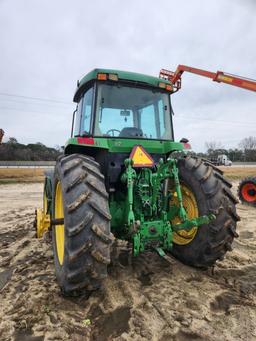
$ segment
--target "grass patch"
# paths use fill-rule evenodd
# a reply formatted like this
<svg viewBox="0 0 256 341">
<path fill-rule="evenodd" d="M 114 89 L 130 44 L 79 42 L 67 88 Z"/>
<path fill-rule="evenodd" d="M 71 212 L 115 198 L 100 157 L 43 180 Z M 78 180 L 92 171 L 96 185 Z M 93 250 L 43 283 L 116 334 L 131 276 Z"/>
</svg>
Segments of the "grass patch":
<svg viewBox="0 0 256 341">
<path fill-rule="evenodd" d="M 256 177 L 256 167 L 250 167 L 242 166 L 240 167 L 232 166 L 230 167 L 218 167 L 224 172 L 224 176 L 229 179 L 232 180 L 238 180 L 243 179 L 243 178 L 252 176 Z"/>
<path fill-rule="evenodd" d="M 44 180 L 44 175 L 45 169 L 39 168 L 0 168 L 0 184 L 6 184 L 22 182 L 43 182 Z"/>
<path fill-rule="evenodd" d="M 40 168 L 0 168 L 0 184 L 6 184 L 24 182 L 44 182 L 44 173 L 46 169 Z M 243 166 L 239 167 L 235 166 L 227 167 L 221 166 L 223 167 L 218 167 L 224 172 L 224 176 L 231 180 L 239 180 L 249 176 L 256 176 L 256 167 L 249 167 Z"/>
</svg>

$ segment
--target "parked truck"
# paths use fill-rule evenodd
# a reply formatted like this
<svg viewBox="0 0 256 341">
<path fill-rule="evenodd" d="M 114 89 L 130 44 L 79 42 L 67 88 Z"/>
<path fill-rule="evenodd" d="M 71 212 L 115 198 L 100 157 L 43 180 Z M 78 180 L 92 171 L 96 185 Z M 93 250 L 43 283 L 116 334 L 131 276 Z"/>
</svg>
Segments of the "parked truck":
<svg viewBox="0 0 256 341">
<path fill-rule="evenodd" d="M 230 166 L 232 165 L 232 161 L 229 159 L 227 155 L 223 154 L 219 155 L 218 154 L 217 158 L 211 158 L 210 160 L 214 165 L 219 166 Z"/>
</svg>

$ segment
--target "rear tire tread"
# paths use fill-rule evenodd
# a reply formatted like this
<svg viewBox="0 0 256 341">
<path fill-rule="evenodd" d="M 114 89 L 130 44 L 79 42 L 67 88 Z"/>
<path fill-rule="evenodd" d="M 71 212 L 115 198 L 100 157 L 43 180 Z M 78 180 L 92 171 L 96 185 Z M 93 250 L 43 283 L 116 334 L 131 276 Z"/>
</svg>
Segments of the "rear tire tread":
<svg viewBox="0 0 256 341">
<path fill-rule="evenodd" d="M 86 180 L 87 185 L 89 185 L 89 187 L 93 190 L 97 191 L 99 195 L 100 195 L 106 199 L 108 200 L 108 196 L 109 198 L 108 194 L 105 189 L 101 188 L 103 187 L 99 188 L 99 187 L 95 185 L 95 183 L 89 180 Z"/>
<path fill-rule="evenodd" d="M 103 174 L 99 173 L 97 169 L 92 168 L 87 165 L 84 164 L 82 167 L 84 171 L 85 170 L 86 171 L 97 178 L 98 178 L 98 180 L 102 181 L 103 184 L 104 180 L 105 179 Z"/>
<path fill-rule="evenodd" d="M 63 173 L 64 171 L 64 176 L 68 175 L 70 172 L 81 165 L 82 161 L 81 159 L 76 159 L 78 160 L 72 160 L 74 161 L 69 164 L 71 165 L 68 165 L 65 169 L 64 167 Z"/>
<path fill-rule="evenodd" d="M 99 206 L 96 202 L 91 200 L 89 203 L 89 204 L 95 211 L 96 212 L 104 218 L 109 221 L 111 220 L 111 215 L 105 210 L 104 210 L 100 207 Z"/>
<path fill-rule="evenodd" d="M 91 227 L 92 231 L 104 242 L 107 244 L 112 244 L 113 241 L 114 243 L 114 239 L 115 239 L 112 233 L 109 235 L 107 235 L 107 234 L 103 232 L 102 227 L 101 229 L 98 225 L 94 224 Z"/>
<path fill-rule="evenodd" d="M 69 184 L 67 185 L 66 189 L 66 193 L 68 193 L 70 191 L 82 182 L 84 181 L 88 174 L 85 171 L 84 174 L 79 175 L 76 179 Z"/>
<path fill-rule="evenodd" d="M 78 234 L 85 228 L 87 227 L 92 220 L 93 218 L 93 214 L 90 212 L 88 212 L 85 216 L 85 217 L 82 222 L 72 227 L 68 230 L 68 235 L 69 237 L 74 236 Z"/>
<path fill-rule="evenodd" d="M 206 171 L 202 178 L 199 180 L 202 184 L 204 182 L 212 175 L 213 171 L 212 167 L 208 166 Z"/>
<path fill-rule="evenodd" d="M 79 154 L 74 154 L 70 155 L 64 155 L 58 158 L 55 169 L 55 187 L 58 180 L 61 182 L 63 199 L 65 230 L 65 243 L 64 260 L 62 265 L 59 264 L 56 249 L 55 233 L 53 233 L 54 237 L 54 254 L 57 279 L 63 293 L 70 296 L 76 296 L 100 288 L 102 279 L 107 276 L 107 266 L 110 262 L 110 250 L 111 244 L 114 239 L 110 231 L 110 221 L 111 217 L 109 213 L 108 200 L 108 196 L 105 188 L 104 177 L 101 173 L 99 164 L 89 157 Z"/>
<path fill-rule="evenodd" d="M 71 213 L 72 213 L 79 208 L 82 204 L 86 202 L 88 198 L 91 194 L 90 190 L 89 192 L 88 190 L 87 192 L 80 194 L 80 196 L 74 201 L 67 206 L 68 212 Z"/>
<path fill-rule="evenodd" d="M 199 215 L 212 213 L 216 215 L 216 219 L 209 224 L 205 224 L 199 227 L 197 233 L 194 238 L 189 244 L 183 245 L 173 244 L 172 254 L 183 262 L 193 266 L 203 268 L 211 266 L 218 260 L 223 258 L 226 252 L 230 250 L 233 239 L 238 236 L 236 229 L 236 224 L 239 219 L 235 209 L 236 199 L 230 191 L 230 183 L 222 176 L 223 172 L 205 160 L 201 162 L 195 157 L 188 158 L 184 157 L 178 161 L 178 167 L 181 182 L 185 183 L 188 187 L 192 186 L 191 189 L 195 195 L 199 210 Z"/>
</svg>

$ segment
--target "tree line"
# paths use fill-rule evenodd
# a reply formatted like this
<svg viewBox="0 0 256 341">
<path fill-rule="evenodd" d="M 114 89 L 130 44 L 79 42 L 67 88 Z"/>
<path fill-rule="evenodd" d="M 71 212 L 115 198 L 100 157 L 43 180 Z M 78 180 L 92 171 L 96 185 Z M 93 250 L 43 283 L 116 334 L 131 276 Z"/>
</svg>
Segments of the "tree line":
<svg viewBox="0 0 256 341">
<path fill-rule="evenodd" d="M 231 161 L 250 162 L 256 162 L 256 137 L 250 136 L 246 138 L 245 138 L 238 143 L 238 148 L 230 149 L 228 149 L 224 148 L 220 142 L 213 141 L 207 142 L 205 144 L 207 151 L 206 153 L 199 153 L 196 155 L 203 157 L 211 159 L 217 158 L 218 155 L 226 154 Z"/>
<path fill-rule="evenodd" d="M 8 141 L 0 145 L 0 160 L 3 161 L 54 161 L 63 151 L 61 147 L 52 148 L 48 147 L 43 144 L 39 142 L 32 144 L 27 144 L 27 145 L 19 143 L 16 138 L 10 137 Z"/>
<path fill-rule="evenodd" d="M 48 147 L 43 144 L 39 142 L 32 144 L 27 144 L 27 145 L 19 143 L 16 138 L 10 137 L 8 141 L 0 145 L 0 160 L 5 161 L 54 161 L 63 151 L 62 147 L 57 146 L 54 148 Z M 256 137 L 251 136 L 243 139 L 239 144 L 238 148 L 230 149 L 224 148 L 220 142 L 213 141 L 207 142 L 205 144 L 207 150 L 206 153 L 196 153 L 196 155 L 202 157 L 210 159 L 217 158 L 218 155 L 224 154 L 228 156 L 231 161 L 250 162 L 256 162 Z"/>
</svg>

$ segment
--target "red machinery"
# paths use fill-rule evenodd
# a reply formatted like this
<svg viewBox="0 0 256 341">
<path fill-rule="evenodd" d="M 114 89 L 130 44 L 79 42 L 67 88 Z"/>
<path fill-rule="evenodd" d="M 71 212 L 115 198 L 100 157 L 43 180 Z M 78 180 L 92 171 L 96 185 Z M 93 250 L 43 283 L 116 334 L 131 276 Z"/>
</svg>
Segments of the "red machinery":
<svg viewBox="0 0 256 341">
<path fill-rule="evenodd" d="M 238 76 L 226 73 L 221 71 L 213 72 L 208 71 L 183 65 L 179 65 L 175 72 L 170 71 L 165 69 L 161 69 L 159 76 L 161 78 L 168 79 L 173 85 L 177 92 L 181 87 L 181 77 L 183 72 L 187 72 L 191 73 L 205 77 L 210 78 L 214 81 L 224 83 L 252 91 L 256 91 L 256 81 L 254 80 Z"/>
<path fill-rule="evenodd" d="M 238 195 L 241 202 L 247 204 L 247 205 L 256 206 L 256 177 L 247 177 L 240 182 L 238 189 Z"/>
<path fill-rule="evenodd" d="M 231 85 L 242 88 L 247 90 L 256 91 L 256 81 L 254 80 L 238 76 L 222 72 L 223 71 L 212 72 L 204 70 L 183 65 L 179 65 L 175 72 L 169 71 L 170 70 L 161 69 L 159 77 L 169 80 L 173 85 L 176 92 L 181 88 L 181 77 L 184 72 L 188 72 L 205 77 L 212 79 L 213 81 L 225 83 Z M 239 185 L 238 190 L 238 195 L 241 202 L 254 206 L 256 206 L 256 177 L 251 177 L 242 180 Z"/>
<path fill-rule="evenodd" d="M 4 134 L 4 130 L 2 129 L 0 129 L 0 143 L 1 145 Z"/>
</svg>

